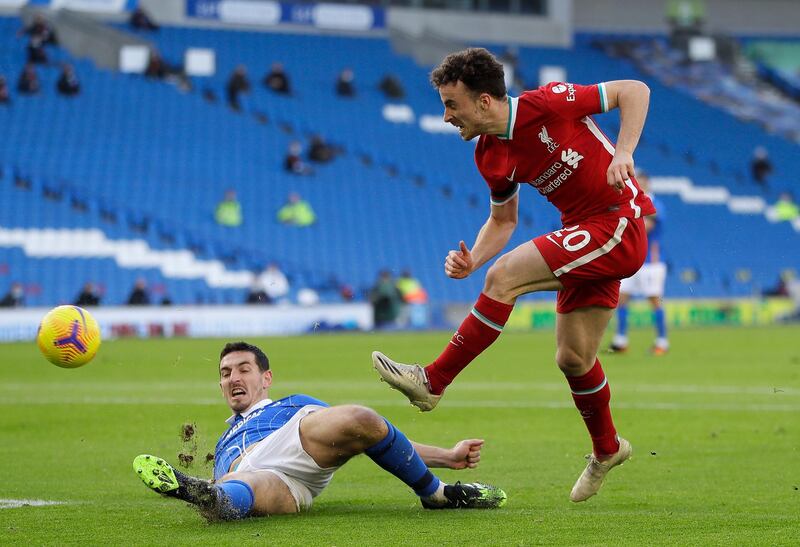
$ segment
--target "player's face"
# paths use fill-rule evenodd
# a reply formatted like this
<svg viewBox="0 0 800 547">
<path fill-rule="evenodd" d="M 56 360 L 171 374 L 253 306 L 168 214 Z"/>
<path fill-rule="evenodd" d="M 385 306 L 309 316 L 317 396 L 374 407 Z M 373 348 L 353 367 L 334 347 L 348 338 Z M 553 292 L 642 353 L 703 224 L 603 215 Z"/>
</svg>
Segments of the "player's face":
<svg viewBox="0 0 800 547">
<path fill-rule="evenodd" d="M 459 128 L 459 134 L 463 140 L 468 141 L 483 133 L 486 125 L 486 109 L 488 105 L 485 100 L 484 94 L 477 97 L 467 88 L 463 82 L 458 81 L 454 83 L 443 85 L 438 88 L 441 100 L 444 106 L 443 121 Z"/>
<path fill-rule="evenodd" d="M 256 403 L 267 398 L 272 376 L 271 371 L 262 372 L 258 366 L 254 355 L 248 351 L 238 351 L 227 354 L 220 362 L 220 385 L 223 395 L 232 411 L 239 413 L 246 410 Z"/>
</svg>

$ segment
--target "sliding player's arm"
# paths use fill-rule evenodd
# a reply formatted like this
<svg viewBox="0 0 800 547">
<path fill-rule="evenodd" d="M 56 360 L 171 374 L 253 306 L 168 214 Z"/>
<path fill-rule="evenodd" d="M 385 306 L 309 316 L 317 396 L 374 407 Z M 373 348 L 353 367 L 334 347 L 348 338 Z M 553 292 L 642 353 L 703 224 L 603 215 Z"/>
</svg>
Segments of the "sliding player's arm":
<svg viewBox="0 0 800 547">
<path fill-rule="evenodd" d="M 481 439 L 470 439 L 460 441 L 451 449 L 422 444 L 411 441 L 411 444 L 427 466 L 431 468 L 446 468 L 455 469 L 476 468 L 480 459 L 480 451 L 484 441 Z"/>
</svg>

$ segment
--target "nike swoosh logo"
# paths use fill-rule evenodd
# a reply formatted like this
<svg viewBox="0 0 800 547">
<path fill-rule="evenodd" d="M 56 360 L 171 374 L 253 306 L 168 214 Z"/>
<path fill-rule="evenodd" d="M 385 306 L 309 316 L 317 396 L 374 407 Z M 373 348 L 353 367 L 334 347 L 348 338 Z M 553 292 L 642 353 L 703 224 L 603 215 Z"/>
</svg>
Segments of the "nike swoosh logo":
<svg viewBox="0 0 800 547">
<path fill-rule="evenodd" d="M 517 166 L 515 166 L 511 174 L 511 175 L 506 177 L 508 181 L 513 182 Z"/>
</svg>

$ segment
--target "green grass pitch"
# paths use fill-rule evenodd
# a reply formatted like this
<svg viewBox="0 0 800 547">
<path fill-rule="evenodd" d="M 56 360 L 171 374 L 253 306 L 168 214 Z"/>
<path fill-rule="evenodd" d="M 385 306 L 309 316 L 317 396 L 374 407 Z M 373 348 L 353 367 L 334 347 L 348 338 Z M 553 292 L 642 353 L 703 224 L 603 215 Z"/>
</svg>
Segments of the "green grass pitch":
<svg viewBox="0 0 800 547">
<path fill-rule="evenodd" d="M 143 452 L 160 455 L 177 465 L 179 452 L 195 456 L 189 472 L 208 477 L 211 469 L 204 461 L 229 415 L 217 387 L 217 356 L 223 340 L 124 340 L 104 343 L 95 361 L 78 370 L 61 370 L 45 362 L 33 344 L 0 345 L 0 453 L 2 457 L 0 499 L 58 500 L 62 505 L 0 509 L 0 543 L 7 544 L 398 545 L 686 545 L 798 545 L 800 534 L 800 327 L 678 330 L 672 333 L 673 352 L 658 359 L 647 355 L 650 331 L 634 332 L 629 354 L 601 357 L 612 387 L 612 405 L 618 429 L 634 445 L 634 459 L 611 473 L 601 493 L 584 504 L 571 504 L 567 498 L 591 445 L 562 377 L 553 362 L 553 333 L 506 334 L 462 374 L 433 413 L 420 414 L 378 379 L 370 364 L 370 351 L 377 348 L 400 360 L 432 359 L 447 342 L 448 333 L 373 335 L 327 335 L 256 340 L 270 356 L 274 373 L 273 399 L 301 391 L 334 403 L 363 403 L 380 411 L 416 441 L 449 446 L 461 438 L 480 437 L 487 440 L 478 470 L 439 473 L 446 480 L 480 480 L 502 486 L 510 496 L 506 507 L 497 511 L 429 512 L 422 510 L 410 490 L 362 456 L 345 466 L 307 514 L 208 525 L 184 503 L 162 498 L 144 488 L 130 467 L 133 457 Z M 179 432 L 183 423 L 195 423 L 196 437 L 184 443 Z"/>
</svg>

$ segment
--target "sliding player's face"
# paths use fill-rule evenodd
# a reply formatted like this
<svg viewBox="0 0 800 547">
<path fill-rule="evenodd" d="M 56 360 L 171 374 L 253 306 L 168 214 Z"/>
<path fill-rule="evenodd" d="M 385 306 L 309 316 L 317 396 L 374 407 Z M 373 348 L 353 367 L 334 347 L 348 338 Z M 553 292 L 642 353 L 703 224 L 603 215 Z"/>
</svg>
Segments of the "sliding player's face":
<svg viewBox="0 0 800 547">
<path fill-rule="evenodd" d="M 459 128 L 459 134 L 463 140 L 469 141 L 484 132 L 486 125 L 486 112 L 488 105 L 486 101 L 487 93 L 476 96 L 461 81 L 440 86 L 438 90 L 444 107 L 443 121 Z"/>
<path fill-rule="evenodd" d="M 246 410 L 256 403 L 268 397 L 268 389 L 271 384 L 272 375 L 270 370 L 262 372 L 259 368 L 254 354 L 248 351 L 238 351 L 227 354 L 220 362 L 220 385 L 223 395 L 232 411 L 239 413 Z"/>
</svg>

